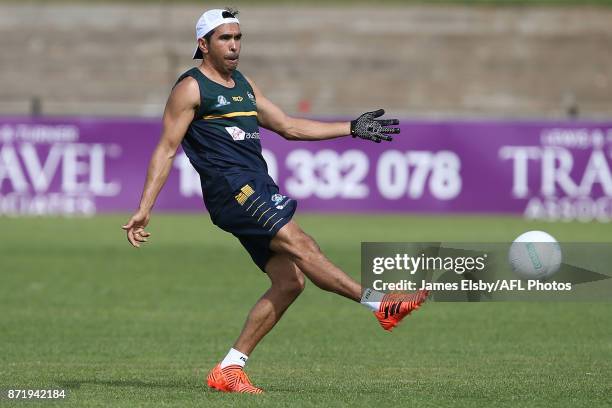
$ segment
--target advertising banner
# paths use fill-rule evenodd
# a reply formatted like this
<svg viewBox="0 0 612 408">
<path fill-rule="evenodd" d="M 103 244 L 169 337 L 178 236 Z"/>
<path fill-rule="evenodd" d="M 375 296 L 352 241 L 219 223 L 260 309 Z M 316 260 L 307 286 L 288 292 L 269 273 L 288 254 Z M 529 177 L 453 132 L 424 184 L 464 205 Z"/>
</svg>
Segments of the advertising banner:
<svg viewBox="0 0 612 408">
<path fill-rule="evenodd" d="M 298 200 L 300 211 L 329 212 L 423 213 L 472 214 L 514 214 L 536 219 L 560 220 L 609 221 L 612 217 L 612 122 L 559 121 L 429 121 L 403 120 L 400 133 L 391 143 L 377 144 L 349 137 L 317 142 L 290 142 L 269 131 L 261 129 L 261 140 L 270 175 L 278 182 L 282 193 Z M 146 174 L 147 163 L 161 133 L 161 119 L 25 118 L 0 117 L 0 215 L 92 215 L 97 213 L 132 211 L 138 204 Z M 199 177 L 183 153 L 179 151 L 167 183 L 157 202 L 156 211 L 204 211 Z"/>
</svg>

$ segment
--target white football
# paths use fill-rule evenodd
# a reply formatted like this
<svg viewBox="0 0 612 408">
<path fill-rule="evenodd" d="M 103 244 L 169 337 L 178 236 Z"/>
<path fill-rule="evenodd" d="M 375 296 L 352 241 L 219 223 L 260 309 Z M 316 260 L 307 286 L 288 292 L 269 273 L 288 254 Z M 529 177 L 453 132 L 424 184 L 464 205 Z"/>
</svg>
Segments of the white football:
<svg viewBox="0 0 612 408">
<path fill-rule="evenodd" d="M 561 265 L 562 261 L 562 253 L 559 244 L 556 239 L 546 232 L 540 231 L 530 231 L 522 234 L 514 240 L 510 248 L 508 256 L 513 271 L 521 277 L 525 279 L 535 279 L 542 280 L 550 277 L 557 272 Z"/>
</svg>

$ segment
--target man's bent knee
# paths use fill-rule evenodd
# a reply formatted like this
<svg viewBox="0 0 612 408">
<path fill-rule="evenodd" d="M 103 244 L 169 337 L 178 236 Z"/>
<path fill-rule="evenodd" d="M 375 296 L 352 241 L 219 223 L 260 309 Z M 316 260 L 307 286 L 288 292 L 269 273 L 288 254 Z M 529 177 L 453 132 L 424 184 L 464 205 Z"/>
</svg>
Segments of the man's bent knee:
<svg viewBox="0 0 612 408">
<path fill-rule="evenodd" d="M 311 237 L 299 228 L 293 221 L 282 228 L 274 239 L 271 244 L 272 249 L 278 252 L 286 254 L 295 260 L 308 261 L 319 256 L 321 252 L 319 247 L 312 237 Z"/>
<path fill-rule="evenodd" d="M 300 274 L 284 281 L 279 282 L 272 285 L 274 286 L 281 290 L 281 291 L 290 295 L 297 296 L 302 293 L 305 288 L 305 280 L 304 276 L 301 272 Z"/>
<path fill-rule="evenodd" d="M 296 296 L 300 294 L 305 289 L 305 278 L 302 272 L 292 260 L 290 256 L 278 254 L 271 258 L 266 267 L 266 271 L 271 279 L 272 287 L 286 294 Z"/>
</svg>

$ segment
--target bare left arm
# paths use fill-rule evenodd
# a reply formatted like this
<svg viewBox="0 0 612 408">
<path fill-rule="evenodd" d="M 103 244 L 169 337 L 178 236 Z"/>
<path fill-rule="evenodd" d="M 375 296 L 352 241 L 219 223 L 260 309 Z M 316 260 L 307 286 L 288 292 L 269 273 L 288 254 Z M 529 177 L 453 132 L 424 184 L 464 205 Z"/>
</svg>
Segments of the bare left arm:
<svg viewBox="0 0 612 408">
<path fill-rule="evenodd" d="M 286 118 L 284 121 L 279 121 L 280 126 L 278 131 L 271 127 L 266 126 L 261 118 L 260 123 L 262 127 L 272 130 L 279 134 L 288 140 L 294 140 L 311 141 L 331 139 L 350 135 L 350 122 L 323 122 L 299 118 L 291 117 L 283 113 Z M 268 121 L 272 127 L 272 121 Z"/>
<path fill-rule="evenodd" d="M 254 91 L 257 103 L 258 119 L 260 126 L 273 131 L 288 140 L 303 140 L 310 141 L 330 139 L 350 135 L 351 131 L 350 122 L 323 122 L 292 117 L 288 115 L 264 96 L 257 86 L 251 80 L 247 78 Z"/>
</svg>

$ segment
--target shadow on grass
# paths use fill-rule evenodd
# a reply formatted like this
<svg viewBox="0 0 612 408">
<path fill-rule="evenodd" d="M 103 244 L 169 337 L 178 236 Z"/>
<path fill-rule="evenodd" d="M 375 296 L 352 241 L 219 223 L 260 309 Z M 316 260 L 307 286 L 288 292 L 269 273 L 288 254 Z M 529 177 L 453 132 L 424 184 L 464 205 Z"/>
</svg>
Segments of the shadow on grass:
<svg viewBox="0 0 612 408">
<path fill-rule="evenodd" d="M 211 394 L 224 394 L 219 391 L 210 388 L 204 384 L 166 381 L 145 381 L 133 379 L 115 380 L 89 379 L 80 379 L 76 380 L 69 380 L 60 382 L 59 385 L 63 388 L 69 390 L 77 390 L 82 386 L 92 385 L 96 386 L 125 388 L 129 387 L 140 388 L 144 390 L 163 389 L 182 389 L 185 391 L 193 391 Z M 305 391 L 303 386 L 297 386 L 293 387 L 285 384 L 283 385 L 271 385 L 265 388 L 267 392 L 290 393 L 301 392 Z M 328 388 L 322 387 L 321 390 L 328 390 Z"/>
<path fill-rule="evenodd" d="M 133 387 L 147 389 L 181 389 L 200 389 L 205 392 L 214 392 L 203 384 L 199 384 L 180 382 L 182 383 L 167 381 L 145 381 L 133 379 L 115 380 L 89 379 L 79 379 L 77 380 L 70 380 L 61 382 L 60 384 L 67 389 L 78 389 L 84 385 L 96 385 L 108 387 Z"/>
</svg>

